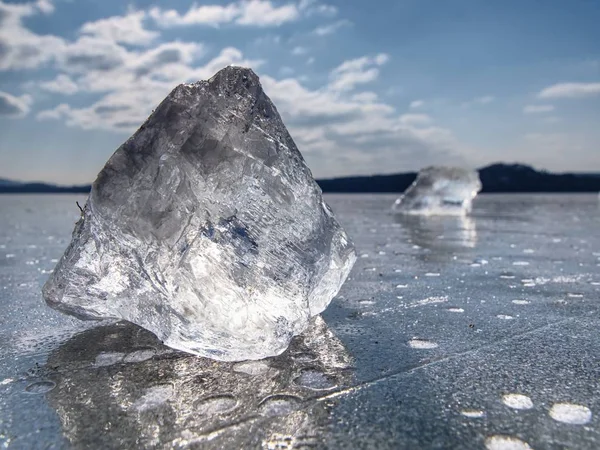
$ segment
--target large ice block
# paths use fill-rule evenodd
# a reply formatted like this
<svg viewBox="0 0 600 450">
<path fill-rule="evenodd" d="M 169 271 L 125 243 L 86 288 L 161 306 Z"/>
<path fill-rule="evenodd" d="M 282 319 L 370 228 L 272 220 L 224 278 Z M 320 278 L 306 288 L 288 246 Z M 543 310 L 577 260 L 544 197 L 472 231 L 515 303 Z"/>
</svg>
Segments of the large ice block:
<svg viewBox="0 0 600 450">
<path fill-rule="evenodd" d="M 227 67 L 207 81 L 181 85 L 174 89 L 138 131 L 113 154 L 95 181 L 87 203 L 73 233 L 72 241 L 42 291 L 49 306 L 84 319 L 125 319 L 152 331 L 168 346 L 219 360 L 258 359 L 283 353 L 292 338 L 306 328 L 310 318 L 322 312 L 337 293 L 356 260 L 353 245 L 322 198 L 321 192 L 271 101 L 262 90 L 258 77 L 249 68 Z"/>
<path fill-rule="evenodd" d="M 470 212 L 473 200 L 481 189 L 482 185 L 477 171 L 455 167 L 433 166 L 422 169 L 414 182 L 394 204 L 392 208 L 394 212 L 405 214 L 436 215 L 464 215 Z"/>
</svg>

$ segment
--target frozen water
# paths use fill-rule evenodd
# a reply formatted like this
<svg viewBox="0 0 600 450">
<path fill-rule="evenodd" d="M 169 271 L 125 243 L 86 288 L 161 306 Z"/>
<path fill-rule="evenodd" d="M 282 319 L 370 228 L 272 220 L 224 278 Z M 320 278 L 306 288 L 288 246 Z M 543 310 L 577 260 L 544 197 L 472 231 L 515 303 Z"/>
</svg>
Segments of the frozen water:
<svg viewBox="0 0 600 450">
<path fill-rule="evenodd" d="M 307 328 L 309 319 L 323 311 L 341 287 L 356 259 L 353 246 L 322 198 L 320 190 L 269 98 L 264 94 L 257 76 L 249 69 L 228 66 L 206 82 L 178 86 L 158 107 L 144 125 L 114 153 L 93 184 L 92 192 L 73 233 L 72 241 L 43 290 L 48 305 L 83 319 L 125 319 L 152 331 L 168 346 L 199 355 L 227 361 L 265 358 L 285 351 L 292 337 Z"/>
<path fill-rule="evenodd" d="M 478 173 L 476 171 L 455 167 L 432 166 L 420 171 L 415 181 L 393 205 L 393 211 L 405 214 L 436 215 L 464 215 L 471 211 L 473 200 L 481 189 L 481 184 Z"/>
<path fill-rule="evenodd" d="M 82 196 L 0 196 L 0 267 L 0 303 L 3 313 L 0 329 L 0 448 L 19 449 L 77 448 L 264 448 L 284 442 L 299 448 L 384 449 L 476 448 L 523 448 L 596 450 L 600 448 L 600 401 L 597 357 L 600 353 L 600 317 L 598 257 L 600 253 L 600 209 L 595 195 L 483 195 L 476 197 L 471 215 L 426 217 L 388 214 L 395 195 L 324 195 L 340 223 L 353 238 L 358 252 L 370 257 L 358 260 L 347 282 L 323 314 L 324 321 L 293 339 L 289 349 L 279 356 L 247 364 L 214 361 L 166 348 L 149 332 L 126 322 L 112 324 L 80 321 L 46 307 L 39 292 L 47 277 L 38 269 L 51 270 L 69 242 L 69 229 L 80 215 L 74 201 L 84 202 Z M 238 400 L 235 410 L 201 415 L 196 408 L 215 394 Z M 301 384 L 297 378 L 307 370 L 322 372 L 335 388 L 319 390 Z M 535 406 L 528 410 L 514 410 L 503 404 L 502 395 L 512 393 L 527 394 Z M 440 345 L 433 349 L 414 349 L 407 344 L 414 336 Z M 125 354 L 112 365 L 95 366 L 98 355 Z M 448 302 L 406 306 L 433 297 L 448 297 Z M 475 269 L 469 265 L 480 258 L 489 263 Z M 586 408 L 561 409 L 553 405 L 565 403 Z M 529 266 L 512 266 L 517 259 L 530 261 Z M 535 287 L 524 287 L 520 280 L 535 280 Z M 27 386 L 41 382 L 35 393 L 26 391 Z M 496 315 L 511 315 L 514 320 L 500 320 Z M 28 260 L 40 260 L 39 266 L 26 265 Z M 515 299 L 530 301 L 528 305 L 514 304 Z M 440 277 L 425 277 L 424 273 L 440 273 Z M 570 292 L 584 295 L 579 298 L 567 297 Z M 567 220 L 578 214 L 580 222 Z M 522 252 L 535 247 L 534 255 Z M 17 255 L 6 260 L 4 253 Z"/>
</svg>

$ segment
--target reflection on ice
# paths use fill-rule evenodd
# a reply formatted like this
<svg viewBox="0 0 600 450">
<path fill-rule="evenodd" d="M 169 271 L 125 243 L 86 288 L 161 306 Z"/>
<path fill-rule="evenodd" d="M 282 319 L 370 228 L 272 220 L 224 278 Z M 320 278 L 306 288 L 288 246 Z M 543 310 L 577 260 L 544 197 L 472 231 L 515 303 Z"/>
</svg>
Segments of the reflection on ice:
<svg viewBox="0 0 600 450">
<path fill-rule="evenodd" d="M 481 182 L 476 171 L 452 167 L 428 167 L 420 171 L 415 181 L 395 203 L 392 208 L 394 212 L 405 214 L 428 215 L 464 215 L 470 212 L 472 207 L 472 201 L 481 189 Z"/>
<path fill-rule="evenodd" d="M 438 256 L 443 258 L 445 256 L 452 256 L 465 250 L 474 248 L 477 243 L 477 238 L 476 219 L 469 216 L 445 216 L 425 217 L 414 215 L 397 215 L 396 220 L 407 231 L 412 243 L 429 251 L 431 256 Z"/>
<path fill-rule="evenodd" d="M 94 328 L 72 338 L 50 355 L 46 368 L 47 377 L 57 386 L 47 394 L 49 402 L 59 415 L 65 435 L 75 447 L 118 448 L 160 447 L 245 448 L 267 447 L 278 448 L 316 444 L 319 428 L 327 425 L 326 403 L 334 400 L 318 401 L 336 390 L 349 385 L 351 360 L 341 343 L 331 332 L 320 317 L 315 317 L 307 331 L 293 340 L 289 349 L 280 356 L 264 360 L 235 363 L 219 362 L 171 350 L 163 345 L 148 331 L 126 322 Z"/>
</svg>

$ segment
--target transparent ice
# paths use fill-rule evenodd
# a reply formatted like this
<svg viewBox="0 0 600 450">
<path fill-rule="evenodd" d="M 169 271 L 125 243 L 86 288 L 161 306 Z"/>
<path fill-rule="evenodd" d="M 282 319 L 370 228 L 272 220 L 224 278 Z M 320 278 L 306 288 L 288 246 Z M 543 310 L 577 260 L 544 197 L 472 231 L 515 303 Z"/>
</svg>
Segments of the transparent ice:
<svg viewBox="0 0 600 450">
<path fill-rule="evenodd" d="M 176 87 L 138 131 L 113 154 L 94 183 L 90 196 L 73 233 L 72 241 L 43 290 L 46 302 L 54 308 L 83 319 L 125 319 L 152 331 L 170 347 L 223 361 L 258 359 L 283 353 L 293 337 L 308 327 L 309 319 L 323 311 L 341 287 L 356 259 L 353 245 L 322 198 L 321 192 L 270 99 L 264 94 L 257 76 L 250 69 L 226 67 L 209 80 Z"/>
<path fill-rule="evenodd" d="M 433 215 L 465 215 L 471 211 L 473 200 L 481 189 L 481 184 L 478 173 L 476 171 L 455 167 L 432 166 L 422 169 L 419 173 L 416 180 L 394 204 L 392 208 L 394 212 L 406 214 Z"/>
</svg>

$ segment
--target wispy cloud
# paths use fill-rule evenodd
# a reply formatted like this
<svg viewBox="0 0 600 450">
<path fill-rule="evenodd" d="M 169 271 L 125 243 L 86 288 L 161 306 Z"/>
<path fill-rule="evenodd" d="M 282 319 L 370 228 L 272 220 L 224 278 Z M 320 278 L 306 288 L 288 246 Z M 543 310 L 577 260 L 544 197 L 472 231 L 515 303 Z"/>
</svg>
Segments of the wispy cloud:
<svg viewBox="0 0 600 450">
<path fill-rule="evenodd" d="M 533 114 L 546 113 L 551 112 L 555 110 L 555 107 L 552 105 L 527 105 L 523 108 L 523 112 L 526 114 Z"/>
<path fill-rule="evenodd" d="M 144 28 L 143 21 L 148 17 L 146 13 L 142 11 L 128 13 L 126 16 L 117 16 L 86 23 L 81 27 L 80 32 L 83 34 L 105 39 L 116 42 L 132 45 L 141 45 L 143 46 L 151 44 L 153 40 L 159 36 L 158 32 L 148 30 Z"/>
<path fill-rule="evenodd" d="M 333 34 L 343 27 L 351 26 L 353 23 L 348 20 L 339 20 L 339 21 L 326 25 L 317 27 L 314 31 L 314 35 L 315 34 L 319 36 L 324 36 L 328 35 Z"/>
<path fill-rule="evenodd" d="M 538 97 L 546 99 L 555 98 L 582 98 L 600 95 L 600 83 L 585 83 L 571 82 L 569 83 L 560 83 L 547 87 L 538 93 Z"/>
<path fill-rule="evenodd" d="M 400 122 L 407 125 L 411 125 L 415 126 L 426 125 L 430 124 L 432 121 L 431 117 L 426 114 L 403 114 L 400 118 Z"/>
<path fill-rule="evenodd" d="M 340 90 L 330 84 L 314 90 L 307 89 L 296 79 L 277 80 L 268 76 L 261 76 L 265 91 L 277 105 L 295 140 L 310 164 L 316 163 L 317 176 L 347 173 L 372 173 L 381 171 L 381 161 L 390 161 L 391 171 L 399 157 L 411 162 L 406 166 L 415 169 L 424 164 L 434 153 L 439 163 L 464 163 L 459 155 L 461 146 L 451 132 L 445 128 L 430 126 L 431 118 L 423 114 L 398 115 L 395 107 L 381 101 L 375 93 Z M 346 62 L 333 71 L 361 70 L 364 66 L 363 60 L 375 62 L 376 57 L 368 56 Z"/>
<path fill-rule="evenodd" d="M 307 53 L 308 51 L 308 49 L 304 47 L 300 46 L 296 46 L 292 51 L 292 54 L 295 55 L 303 55 Z"/>
<path fill-rule="evenodd" d="M 298 4 L 298 8 L 309 16 L 317 14 L 325 16 L 334 16 L 338 14 L 338 8 L 332 5 L 326 4 L 320 4 L 315 0 L 301 0 Z"/>
<path fill-rule="evenodd" d="M 373 57 L 364 57 L 346 61 L 332 71 L 330 75 L 331 80 L 330 85 L 333 90 L 345 91 L 353 89 L 356 85 L 370 82 L 376 79 L 379 75 L 379 71 L 378 67 L 386 63 L 389 59 L 389 55 L 381 53 Z"/>
<path fill-rule="evenodd" d="M 35 68 L 52 60 L 58 52 L 62 51 L 65 41 L 57 36 L 36 34 L 24 26 L 23 22 L 25 18 L 41 14 L 51 14 L 54 10 L 52 3 L 46 0 L 33 3 L 17 4 L 0 2 L 0 46 L 2 53 L 0 60 L 0 70 L 14 70 Z"/>
<path fill-rule="evenodd" d="M 254 67 L 260 67 L 260 61 L 245 59 L 240 51 L 234 48 L 225 48 L 215 57 L 201 66 L 189 65 L 195 60 L 193 55 L 197 50 L 198 44 L 173 42 L 164 44 L 141 54 L 127 53 L 122 64 L 111 67 L 90 67 L 79 76 L 78 83 L 79 89 L 86 92 L 102 92 L 106 93 L 101 99 L 87 107 L 74 107 L 67 104 L 61 104 L 54 108 L 40 112 L 36 117 L 40 120 L 64 120 L 68 126 L 86 129 L 100 129 L 129 133 L 143 122 L 154 107 L 180 82 L 209 78 L 220 69 L 230 64 Z"/>
<path fill-rule="evenodd" d="M 31 96 L 25 95 L 18 97 L 5 92 L 0 91 L 0 116 L 12 118 L 20 118 L 24 117 L 29 113 L 32 100 Z"/>
<path fill-rule="evenodd" d="M 56 78 L 50 81 L 42 82 L 38 85 L 43 89 L 50 92 L 59 93 L 67 95 L 73 95 L 79 91 L 77 84 L 67 75 L 63 74 L 59 74 Z"/>
<path fill-rule="evenodd" d="M 90 16 L 80 28 L 69 28 L 54 36 L 40 30 L 52 30 L 59 22 L 46 26 L 41 21 L 52 21 L 52 13 L 61 18 L 67 4 L 48 0 L 22 0 L 30 3 L 18 3 L 14 0 L 0 0 L 0 71 L 27 71 L 8 75 L 24 76 L 29 82 L 0 93 L 0 116 L 57 121 L 70 127 L 108 131 L 123 136 L 132 132 L 145 120 L 151 111 L 177 84 L 208 78 L 228 64 L 251 66 L 259 73 L 265 91 L 273 100 L 303 153 L 318 176 L 417 169 L 424 164 L 485 163 L 488 157 L 503 157 L 502 140 L 492 136 L 498 121 L 519 119 L 502 107 L 522 86 L 506 86 L 493 79 L 476 91 L 472 86 L 442 86 L 437 81 L 432 92 L 425 91 L 431 80 L 416 80 L 418 68 L 407 70 L 400 79 L 401 88 L 381 79 L 390 58 L 386 53 L 378 53 L 377 40 L 366 42 L 371 50 L 368 54 L 353 52 L 350 22 L 337 7 L 314 0 L 208 0 L 182 6 L 168 6 L 126 9 L 122 15 Z M 589 97 L 600 94 L 600 83 L 559 83 L 534 93 L 535 99 L 523 97 L 514 101 L 541 131 L 555 132 L 557 128 L 546 124 L 558 120 L 552 112 L 559 101 L 544 99 Z M 439 114 L 425 115 L 443 101 L 450 104 L 457 95 L 464 95 L 466 109 L 451 122 L 457 125 L 471 121 L 483 129 L 491 119 L 495 121 L 487 138 L 492 144 L 480 143 L 476 152 L 457 139 L 451 130 L 442 125 L 446 115 L 441 107 Z M 537 154 L 536 163 L 560 160 L 549 155 L 548 147 L 562 152 L 577 135 L 517 135 L 519 127 L 506 123 L 512 130 L 507 139 L 522 139 L 516 156 Z M 351 39 L 340 43 L 339 55 L 347 55 L 344 61 L 323 53 L 320 44 L 337 32 Z M 597 147 L 597 138 L 593 129 L 589 137 L 581 140 L 581 154 Z M 574 118 L 564 115 L 561 130 L 567 131 Z M 239 47 L 220 47 L 220 42 L 233 42 L 241 42 Z M 24 92 L 41 98 L 35 102 Z M 210 42 L 201 42 L 208 31 Z M 296 57 L 282 56 L 283 50 Z M 563 158 L 569 163 L 570 154 Z"/>
<path fill-rule="evenodd" d="M 301 76 L 295 76 L 290 68 L 282 67 L 281 80 L 265 74 L 260 75 L 264 89 L 277 106 L 296 141 L 311 165 L 318 168 L 317 176 L 356 172 L 367 173 L 381 171 L 381 160 L 397 161 L 399 153 L 416 169 L 436 154 L 441 163 L 460 163 L 459 149 L 460 145 L 449 130 L 431 125 L 431 118 L 423 114 L 398 114 L 395 107 L 379 99 L 377 93 L 359 90 L 360 85 L 376 80 L 389 58 L 388 54 L 380 53 L 348 60 L 331 70 L 329 81 L 320 87 L 309 89 L 303 84 Z M 80 65 L 73 67 L 74 61 L 63 60 L 66 73 L 49 83 L 45 88 L 65 90 L 69 80 L 82 92 L 103 93 L 98 101 L 83 107 L 63 103 L 37 114 L 37 120 L 59 120 L 71 127 L 108 130 L 128 134 L 142 123 L 155 105 L 180 81 L 208 78 L 229 63 L 260 68 L 260 61 L 249 60 L 236 48 L 226 48 L 216 57 L 198 67 L 197 58 L 202 56 L 202 44 L 175 42 L 161 44 L 152 49 L 134 51 L 118 45 L 112 41 L 119 48 L 117 65 L 95 63 L 93 58 L 79 60 Z M 88 66 L 84 71 L 84 60 Z"/>
<path fill-rule="evenodd" d="M 55 8 L 51 0 L 38 0 L 35 4 L 35 6 L 42 12 L 46 14 L 50 14 L 54 12 Z"/>
<path fill-rule="evenodd" d="M 182 14 L 173 9 L 165 10 L 155 7 L 150 10 L 150 15 L 159 26 L 166 28 L 195 25 L 217 26 L 228 23 L 235 23 L 239 25 L 260 27 L 279 26 L 285 23 L 297 20 L 301 14 L 299 4 L 289 3 L 279 6 L 274 5 L 270 0 L 250 0 L 232 3 L 225 5 L 199 5 L 195 4 L 186 12 Z"/>
</svg>

